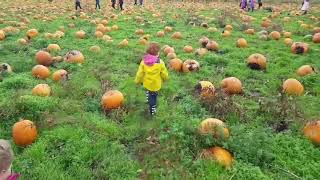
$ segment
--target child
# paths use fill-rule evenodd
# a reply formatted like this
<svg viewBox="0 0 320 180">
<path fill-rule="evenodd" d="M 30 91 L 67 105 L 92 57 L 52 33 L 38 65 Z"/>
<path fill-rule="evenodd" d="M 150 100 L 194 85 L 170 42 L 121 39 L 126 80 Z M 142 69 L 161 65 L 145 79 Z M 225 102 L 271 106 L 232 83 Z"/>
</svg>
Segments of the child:
<svg viewBox="0 0 320 180">
<path fill-rule="evenodd" d="M 247 6 L 247 0 L 241 0 L 240 5 L 240 6 L 242 10 L 246 10 Z"/>
<path fill-rule="evenodd" d="M 75 9 L 78 10 L 78 8 L 83 9 L 81 8 L 81 4 L 80 0 L 75 0 Z"/>
<path fill-rule="evenodd" d="M 250 9 L 253 13 L 255 4 L 254 0 L 249 0 L 249 4 L 248 11 L 250 11 Z"/>
<path fill-rule="evenodd" d="M 1 139 L 0 140 L 0 180 L 15 180 L 19 179 L 20 174 L 14 174 L 11 169 L 13 158 L 13 152 L 10 145 L 8 141 Z"/>
<path fill-rule="evenodd" d="M 262 6 L 262 0 L 258 0 L 258 5 L 259 5 L 258 9 L 260 9 Z"/>
<path fill-rule="evenodd" d="M 152 116 L 156 114 L 157 98 L 158 92 L 161 88 L 162 82 L 167 80 L 168 78 L 168 72 L 163 61 L 159 58 L 159 54 L 160 48 L 158 44 L 156 43 L 150 43 L 150 44 L 146 51 L 146 54 L 140 64 L 135 80 L 136 83 L 139 84 L 143 83 L 143 85 L 146 90 L 147 100 L 149 105 L 149 109 L 150 113 Z"/>
<path fill-rule="evenodd" d="M 96 0 L 96 5 L 95 9 L 99 8 L 100 9 L 101 9 L 100 4 L 100 0 Z"/>
<path fill-rule="evenodd" d="M 303 0 L 302 6 L 301 10 L 303 11 L 303 15 L 307 14 L 308 11 L 310 6 L 309 1 L 310 0 Z"/>
</svg>

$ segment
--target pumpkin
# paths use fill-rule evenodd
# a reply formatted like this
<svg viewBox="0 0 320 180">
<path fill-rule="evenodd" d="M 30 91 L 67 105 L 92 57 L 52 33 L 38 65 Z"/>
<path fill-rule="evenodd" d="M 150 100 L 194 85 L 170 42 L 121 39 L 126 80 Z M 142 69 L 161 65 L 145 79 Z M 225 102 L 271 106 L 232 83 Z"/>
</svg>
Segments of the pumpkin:
<svg viewBox="0 0 320 180">
<path fill-rule="evenodd" d="M 271 25 L 271 21 L 267 19 L 265 20 L 263 20 L 261 24 L 262 27 L 267 28 Z"/>
<path fill-rule="evenodd" d="M 38 34 L 38 31 L 35 29 L 32 29 L 28 30 L 26 34 L 29 39 L 35 38 Z"/>
<path fill-rule="evenodd" d="M 35 86 L 32 90 L 32 95 L 45 97 L 46 96 L 50 96 L 51 90 L 50 86 L 47 84 L 39 84 Z"/>
<path fill-rule="evenodd" d="M 187 60 L 183 63 L 182 67 L 182 71 L 186 73 L 190 72 L 194 72 L 198 71 L 200 67 L 199 63 L 195 60 Z"/>
<path fill-rule="evenodd" d="M 121 41 L 118 45 L 120 47 L 124 47 L 128 46 L 129 42 L 127 39 L 125 39 Z"/>
<path fill-rule="evenodd" d="M 171 38 L 174 39 L 182 39 L 182 35 L 181 32 L 176 32 L 172 34 Z"/>
<path fill-rule="evenodd" d="M 284 32 L 283 34 L 285 38 L 291 38 L 292 33 L 290 32 Z"/>
<path fill-rule="evenodd" d="M 60 69 L 62 70 L 57 70 L 57 71 L 53 73 L 52 78 L 55 82 L 61 81 L 61 80 L 63 81 L 68 79 L 68 72 L 66 70 Z"/>
<path fill-rule="evenodd" d="M 320 43 L 320 33 L 317 33 L 313 35 L 313 39 L 312 39 L 314 43 Z"/>
<path fill-rule="evenodd" d="M 231 34 L 231 32 L 226 30 L 222 32 L 222 36 L 225 37 L 229 37 Z"/>
<path fill-rule="evenodd" d="M 33 76 L 38 78 L 41 79 L 45 79 L 49 77 L 50 76 L 50 72 L 49 68 L 45 67 L 47 66 L 39 65 L 35 65 L 37 66 L 34 66 L 32 70 L 32 74 Z"/>
<path fill-rule="evenodd" d="M 222 91 L 230 95 L 235 94 L 241 94 L 243 92 L 242 88 L 242 84 L 240 80 L 238 78 L 234 77 L 230 77 L 226 78 L 221 81 L 221 85 Z"/>
<path fill-rule="evenodd" d="M 193 50 L 192 46 L 186 45 L 188 46 L 186 46 L 183 48 L 184 52 L 188 53 L 192 53 L 193 51 Z"/>
<path fill-rule="evenodd" d="M 84 39 L 86 34 L 83 30 L 79 30 L 81 31 L 77 31 L 75 34 L 76 37 L 80 39 Z"/>
<path fill-rule="evenodd" d="M 200 55 L 198 56 L 202 57 L 209 51 L 205 48 L 200 48 L 196 50 L 196 55 Z"/>
<path fill-rule="evenodd" d="M 119 108 L 122 104 L 124 100 L 124 96 L 123 95 L 120 91 L 116 90 L 109 90 L 111 91 L 107 91 L 102 97 L 101 103 L 104 110 L 108 110 L 115 109 Z"/>
<path fill-rule="evenodd" d="M 53 62 L 62 62 L 63 61 L 63 57 L 61 56 L 56 56 L 52 58 Z"/>
<path fill-rule="evenodd" d="M 257 70 L 266 69 L 266 60 L 265 56 L 264 56 L 261 54 L 256 53 L 251 55 L 250 55 L 247 60 L 247 63 L 250 68 L 253 69 Z"/>
<path fill-rule="evenodd" d="M 217 28 L 211 27 L 209 27 L 208 30 L 208 32 L 213 33 L 218 31 Z"/>
<path fill-rule="evenodd" d="M 314 26 L 313 31 L 315 34 L 317 33 L 320 33 L 320 27 L 315 27 Z"/>
<path fill-rule="evenodd" d="M 165 55 L 168 55 L 170 53 L 174 53 L 174 48 L 169 46 L 165 47 L 163 50 Z"/>
<path fill-rule="evenodd" d="M 309 45 L 307 43 L 299 42 L 294 42 L 291 47 L 291 49 L 292 53 L 297 54 L 303 54 L 307 53 L 309 49 Z"/>
<path fill-rule="evenodd" d="M 172 59 L 169 61 L 169 67 L 171 70 L 178 71 L 178 72 L 182 70 L 182 67 L 183 63 L 180 59 L 176 58 Z"/>
<path fill-rule="evenodd" d="M 274 40 L 279 40 L 281 38 L 281 34 L 277 31 L 273 31 L 270 33 L 270 37 Z"/>
<path fill-rule="evenodd" d="M 148 40 L 146 40 L 146 39 L 141 37 L 138 42 L 140 45 L 147 45 L 148 44 Z"/>
<path fill-rule="evenodd" d="M 208 49 L 210 51 L 218 51 L 219 46 L 217 42 L 213 41 L 209 41 L 206 45 L 206 49 Z"/>
<path fill-rule="evenodd" d="M 293 44 L 293 40 L 290 38 L 286 38 L 285 37 L 284 42 L 287 46 L 291 46 Z"/>
<path fill-rule="evenodd" d="M 201 81 L 195 86 L 195 90 L 198 95 L 199 95 L 202 100 L 212 100 L 214 98 L 215 94 L 215 88 L 213 84 L 211 82 L 207 81 Z"/>
<path fill-rule="evenodd" d="M 2 30 L 0 30 L 0 41 L 5 39 L 6 36 L 4 31 Z"/>
<path fill-rule="evenodd" d="M 89 50 L 92 52 L 97 53 L 98 53 L 102 50 L 101 49 L 99 46 L 95 45 L 93 46 L 91 46 Z"/>
<path fill-rule="evenodd" d="M 21 45 L 27 45 L 28 43 L 26 39 L 22 38 L 18 39 L 17 42 Z"/>
<path fill-rule="evenodd" d="M 73 63 L 83 63 L 84 61 L 84 57 L 82 53 L 80 51 L 76 50 L 71 50 L 73 51 L 69 51 L 65 56 L 64 59 L 66 62 Z"/>
<path fill-rule="evenodd" d="M 100 31 L 96 31 L 95 33 L 95 37 L 98 38 L 102 38 L 104 34 Z"/>
<path fill-rule="evenodd" d="M 114 25 L 110 28 L 114 31 L 120 30 L 118 29 L 120 28 L 116 25 Z"/>
<path fill-rule="evenodd" d="M 236 46 L 240 48 L 246 48 L 248 46 L 247 41 L 243 38 L 241 38 L 237 40 Z"/>
<path fill-rule="evenodd" d="M 224 167 L 227 168 L 231 166 L 233 162 L 233 157 L 231 153 L 225 149 L 217 146 L 211 148 L 203 150 L 202 153 L 202 157 L 209 159 L 213 159 L 214 160 L 219 164 Z"/>
<path fill-rule="evenodd" d="M 289 95 L 294 95 L 299 96 L 303 94 L 304 92 L 304 88 L 303 86 L 298 80 L 294 79 L 287 79 L 283 84 L 282 89 L 283 87 L 283 92 Z"/>
<path fill-rule="evenodd" d="M 144 30 L 142 29 L 137 29 L 135 32 L 136 35 L 143 35 L 144 34 Z"/>
<path fill-rule="evenodd" d="M 173 31 L 173 28 L 168 26 L 167 26 L 164 28 L 164 32 L 168 32 L 166 33 L 171 32 Z"/>
<path fill-rule="evenodd" d="M 201 37 L 203 38 L 199 39 L 199 42 L 201 46 L 205 48 L 208 43 L 210 40 L 206 37 Z"/>
<path fill-rule="evenodd" d="M 37 131 L 36 127 L 32 121 L 28 120 L 20 120 L 20 121 L 15 123 L 13 126 L 12 130 L 13 140 L 17 146 L 25 146 L 30 145 L 36 140 L 37 136 Z"/>
<path fill-rule="evenodd" d="M 61 49 L 59 45 L 57 44 L 49 44 L 47 48 L 48 51 L 51 52 L 60 51 Z"/>
<path fill-rule="evenodd" d="M 216 138 L 222 138 L 220 137 L 227 138 L 229 137 L 229 131 L 224 122 L 218 119 L 213 118 L 209 118 L 204 120 L 200 123 L 200 125 L 199 130 L 200 134 L 205 135 L 212 135 Z"/>
<path fill-rule="evenodd" d="M 3 73 L 12 73 L 12 69 L 10 65 L 6 63 L 1 63 L 0 66 L 0 74 Z"/>
<path fill-rule="evenodd" d="M 158 37 L 163 37 L 165 35 L 164 31 L 158 31 L 156 35 Z"/>
<path fill-rule="evenodd" d="M 300 76 L 305 76 L 310 74 L 315 73 L 315 69 L 311 66 L 309 65 L 305 65 L 301 66 L 297 71 L 297 74 Z"/>
<path fill-rule="evenodd" d="M 35 56 L 35 58 L 38 64 L 44 65 L 45 66 L 49 66 L 53 63 L 52 58 L 50 54 L 51 53 L 49 53 L 45 51 L 38 51 Z"/>
<path fill-rule="evenodd" d="M 102 19 L 101 24 L 106 25 L 108 25 L 109 21 L 108 23 L 108 20 L 103 20 Z"/>
<path fill-rule="evenodd" d="M 226 30 L 230 32 L 234 29 L 233 28 L 231 25 L 226 25 L 225 27 L 225 31 Z"/>
<path fill-rule="evenodd" d="M 320 144 L 320 121 L 311 121 L 313 122 L 308 122 L 305 126 L 303 130 L 304 135 L 314 143 L 316 144 Z"/>
<path fill-rule="evenodd" d="M 247 29 L 245 32 L 250 35 L 254 35 L 255 34 L 255 30 L 253 29 Z"/>
<path fill-rule="evenodd" d="M 175 53 L 169 53 L 168 52 L 167 57 L 169 60 L 172 59 L 176 58 L 177 57 Z"/>
</svg>

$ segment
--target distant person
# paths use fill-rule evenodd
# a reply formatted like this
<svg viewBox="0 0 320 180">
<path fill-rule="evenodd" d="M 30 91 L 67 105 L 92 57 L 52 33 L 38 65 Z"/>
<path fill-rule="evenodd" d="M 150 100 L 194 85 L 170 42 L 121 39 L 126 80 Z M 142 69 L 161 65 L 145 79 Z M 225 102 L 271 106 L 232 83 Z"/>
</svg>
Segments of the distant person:
<svg viewBox="0 0 320 180">
<path fill-rule="evenodd" d="M 241 0 L 240 3 L 240 7 L 242 10 L 246 10 L 247 8 L 247 0 Z"/>
<path fill-rule="evenodd" d="M 100 9 L 101 9 L 100 4 L 100 0 L 96 0 L 96 4 L 95 9 L 99 8 Z"/>
<path fill-rule="evenodd" d="M 9 142 L 5 140 L 1 139 L 0 140 L 0 180 L 18 180 L 20 176 L 20 174 L 12 173 L 12 164 L 14 156 Z"/>
<path fill-rule="evenodd" d="M 139 0 L 139 4 L 140 5 L 142 6 L 143 4 L 143 0 Z M 138 0 L 135 0 L 134 6 L 135 5 L 137 5 L 137 2 Z"/>
<path fill-rule="evenodd" d="M 119 0 L 120 11 L 121 10 L 125 10 L 123 8 L 124 0 Z"/>
<path fill-rule="evenodd" d="M 82 9 L 80 0 L 75 0 L 75 9 L 78 10 L 78 8 Z"/>
<path fill-rule="evenodd" d="M 114 8 L 115 10 L 116 0 L 111 0 L 113 10 Z"/>
<path fill-rule="evenodd" d="M 253 0 L 249 0 L 248 11 L 252 10 L 251 11 L 253 12 L 254 11 L 255 1 Z"/>
<path fill-rule="evenodd" d="M 309 0 L 303 0 L 302 7 L 301 9 L 303 13 L 303 15 L 307 14 L 310 7 L 310 3 Z"/>
<path fill-rule="evenodd" d="M 262 6 L 262 0 L 258 0 L 258 6 L 259 4 L 258 8 L 259 10 Z"/>
<path fill-rule="evenodd" d="M 157 104 L 157 100 L 158 92 L 161 88 L 163 81 L 166 81 L 168 78 L 168 72 L 164 62 L 159 58 L 160 47 L 159 47 L 158 43 L 150 43 L 150 44 L 146 51 L 146 54 L 140 64 L 137 74 L 136 73 L 135 83 L 140 84 L 142 83 L 144 87 L 146 90 L 147 101 L 149 105 L 149 111 L 151 115 L 152 116 L 156 114 Z"/>
</svg>

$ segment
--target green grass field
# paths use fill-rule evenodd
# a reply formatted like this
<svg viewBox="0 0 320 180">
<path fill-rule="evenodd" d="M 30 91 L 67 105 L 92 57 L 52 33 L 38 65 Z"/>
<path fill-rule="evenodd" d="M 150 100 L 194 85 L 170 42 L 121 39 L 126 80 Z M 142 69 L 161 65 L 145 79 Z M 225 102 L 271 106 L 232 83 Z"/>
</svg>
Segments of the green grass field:
<svg viewBox="0 0 320 180">
<path fill-rule="evenodd" d="M 298 16 L 291 14 L 288 6 L 284 3 L 280 16 L 271 19 L 274 25 L 266 30 L 291 31 L 293 41 L 302 41 L 309 44 L 310 51 L 304 55 L 291 54 L 291 48 L 283 44 L 284 36 L 279 40 L 260 40 L 258 34 L 250 35 L 244 33 L 245 28 L 254 28 L 256 32 L 261 31 L 261 19 L 273 14 L 262 10 L 246 14 L 255 18 L 251 24 L 243 25 L 236 7 L 238 3 L 225 5 L 203 4 L 150 4 L 143 8 L 127 6 L 128 10 L 124 13 L 107 8 L 100 11 L 85 11 L 87 19 L 79 18 L 79 13 L 75 13 L 71 2 L 67 5 L 58 2 L 54 4 L 25 1 L 21 9 L 17 9 L 19 0 L 1 2 L 0 29 L 9 26 L 12 21 L 20 21 L 19 15 L 31 20 L 26 29 L 22 29 L 16 33 L 7 33 L 6 39 L 0 42 L 0 63 L 9 63 L 15 73 L 3 75 L 0 84 L 0 138 L 11 140 L 16 158 L 13 164 L 14 171 L 22 173 L 22 179 L 158 179 L 289 179 L 320 179 L 320 148 L 303 136 L 303 128 L 306 122 L 320 119 L 320 77 L 317 73 L 303 77 L 297 76 L 296 71 L 300 66 L 308 64 L 320 70 L 320 44 L 315 44 L 307 35 L 312 34 L 312 28 L 306 29 L 301 27 L 299 21 L 319 28 L 320 11 L 318 6 L 307 16 Z M 191 73 L 182 73 L 169 71 L 170 80 L 164 83 L 159 95 L 157 115 L 153 118 L 149 117 L 143 87 L 134 84 L 134 78 L 146 47 L 138 43 L 140 36 L 135 34 L 135 29 L 143 29 L 145 33 L 151 35 L 150 42 L 158 42 L 161 46 L 171 45 L 180 60 L 195 59 L 200 63 L 200 71 Z M 70 50 L 80 50 L 85 57 L 85 62 L 81 65 L 62 62 L 50 67 L 51 73 L 61 68 L 70 72 L 70 79 L 64 83 L 56 83 L 50 78 L 43 80 L 34 78 L 30 72 L 36 64 L 35 53 L 53 43 L 60 45 L 62 50 L 51 54 L 63 56 Z M 232 76 L 242 80 L 244 94 L 225 97 L 219 97 L 208 103 L 201 102 L 194 92 L 194 88 L 198 82 L 204 80 L 212 82 L 218 90 L 221 80 Z M 12 137 L 12 125 L 20 119 L 29 119 L 36 124 L 38 131 L 38 138 L 33 144 L 24 148 L 15 146 Z M 230 131 L 230 137 L 226 140 L 200 135 L 197 131 L 201 121 L 209 117 L 220 119 L 225 122 Z M 223 168 L 214 161 L 200 158 L 201 149 L 218 146 L 230 151 L 234 157 L 234 162 L 231 168 Z M 122 108 L 105 114 L 100 105 L 101 97 L 108 90 L 119 90 L 124 94 L 125 102 Z M 190 45 L 195 50 L 200 48 L 199 40 L 203 35 L 219 43 L 219 52 L 209 52 L 201 58 L 194 53 L 188 54 L 183 51 L 183 46 Z M 120 29 L 106 34 L 113 38 L 113 42 L 106 42 L 94 36 L 96 25 L 89 22 L 97 18 L 108 19 L 108 26 L 118 25 Z M 281 93 L 282 83 L 289 78 L 295 78 L 301 82 L 305 89 L 304 95 L 297 97 L 288 96 Z M 246 60 L 252 53 L 261 53 L 267 57 L 267 69 L 263 71 L 252 70 L 247 67 Z M 52 89 L 52 95 L 48 97 L 38 97 L 31 94 L 33 87 L 41 83 L 47 83 Z M 25 37 L 26 31 L 33 28 L 39 30 L 39 35 L 26 45 L 20 45 L 17 40 Z M 45 39 L 44 33 L 54 33 L 61 26 L 65 26 L 65 36 L 60 39 Z M 210 33 L 206 28 L 188 25 L 191 18 L 196 22 L 207 22 L 210 27 L 216 27 L 219 31 Z M 226 24 L 231 24 L 234 28 L 230 37 L 225 38 L 220 35 Z M 157 37 L 156 32 L 163 30 L 165 26 L 172 26 L 174 31 L 162 37 Z M 248 41 L 248 48 L 237 48 L 235 43 L 240 36 Z M 77 39 L 74 34 L 78 29 L 86 32 L 86 39 Z M 183 39 L 175 40 L 169 37 L 176 31 L 182 32 Z M 94 53 L 89 50 L 92 45 L 100 45 L 101 53 Z M 117 44 L 127 38 L 130 44 L 120 49 Z M 168 60 L 161 51 L 161 58 L 168 66 Z M 135 20 L 138 15 L 145 20 L 141 24 Z M 54 17 L 52 21 L 42 21 L 46 17 Z M 288 23 L 283 22 L 284 17 L 291 17 Z M 158 12 L 162 15 L 158 18 L 151 15 Z M 69 28 L 68 23 L 74 23 L 76 28 Z M 110 18 L 113 13 L 118 15 L 118 19 Z M 33 18 L 38 14 L 40 18 Z M 75 15 L 77 19 L 70 19 Z"/>
</svg>

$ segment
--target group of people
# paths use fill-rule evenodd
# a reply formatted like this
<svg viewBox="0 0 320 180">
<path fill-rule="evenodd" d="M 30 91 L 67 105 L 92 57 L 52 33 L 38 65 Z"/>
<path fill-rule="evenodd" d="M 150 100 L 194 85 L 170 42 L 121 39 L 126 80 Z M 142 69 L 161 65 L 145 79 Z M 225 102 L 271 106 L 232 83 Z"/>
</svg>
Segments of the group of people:
<svg viewBox="0 0 320 180">
<path fill-rule="evenodd" d="M 255 0 L 241 0 L 240 3 L 240 5 L 238 5 L 242 8 L 241 9 L 250 11 L 254 11 L 255 5 Z M 258 8 L 260 9 L 262 6 L 262 0 L 257 0 L 258 2 L 258 6 L 259 4 Z"/>
<path fill-rule="evenodd" d="M 82 9 L 81 4 L 81 0 L 75 0 L 75 8 L 76 10 L 81 9 Z M 100 2 L 100 0 L 96 0 L 95 9 L 101 9 Z M 111 4 L 112 8 L 116 9 L 116 0 L 111 0 Z M 121 10 L 123 10 L 123 8 L 124 0 L 119 0 L 119 5 Z M 142 6 L 144 1 L 143 0 L 139 0 L 139 5 L 141 5 Z M 134 5 L 138 5 L 138 0 L 133 1 L 135 2 Z"/>
</svg>

